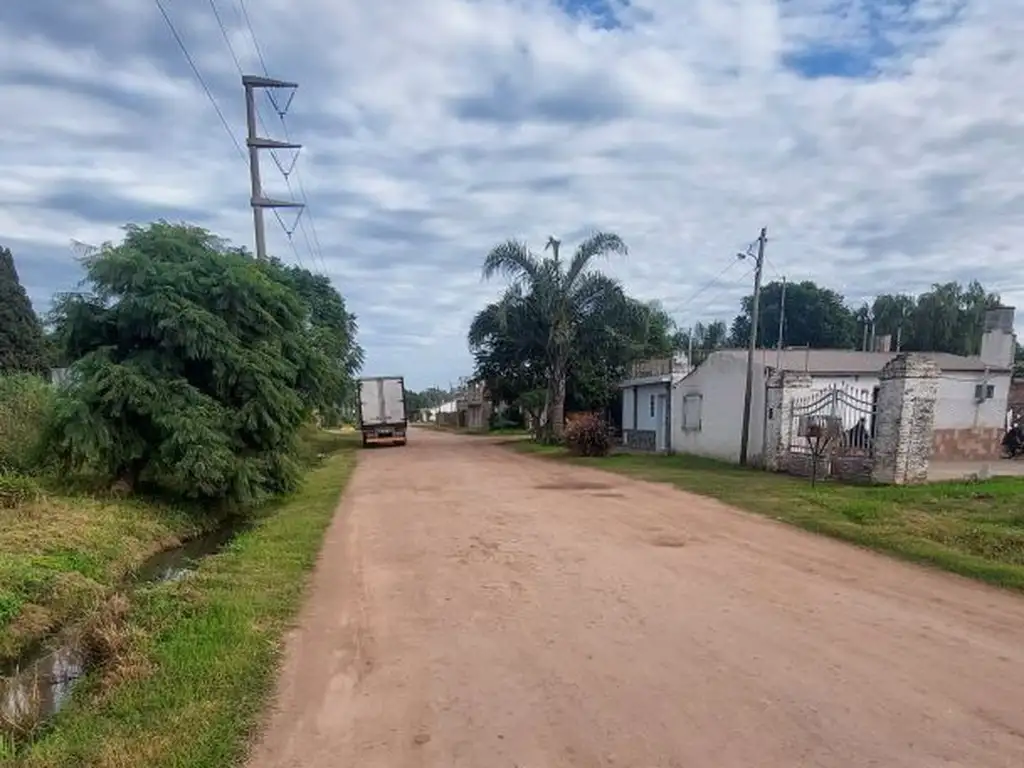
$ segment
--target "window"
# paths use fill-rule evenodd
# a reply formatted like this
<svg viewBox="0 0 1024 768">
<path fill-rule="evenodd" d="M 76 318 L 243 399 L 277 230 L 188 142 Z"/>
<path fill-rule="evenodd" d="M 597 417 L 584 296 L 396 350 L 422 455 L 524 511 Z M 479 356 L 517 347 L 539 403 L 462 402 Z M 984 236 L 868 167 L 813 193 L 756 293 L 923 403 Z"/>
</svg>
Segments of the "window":
<svg viewBox="0 0 1024 768">
<path fill-rule="evenodd" d="M 688 394 L 683 397 L 682 406 L 682 429 L 685 431 L 701 431 L 702 406 L 702 394 Z"/>
<path fill-rule="evenodd" d="M 977 384 L 975 387 L 975 400 L 980 402 L 984 400 L 994 398 L 994 384 Z"/>
<path fill-rule="evenodd" d="M 654 394 L 650 395 L 649 409 L 651 418 L 655 418 L 655 404 L 656 398 Z"/>
</svg>

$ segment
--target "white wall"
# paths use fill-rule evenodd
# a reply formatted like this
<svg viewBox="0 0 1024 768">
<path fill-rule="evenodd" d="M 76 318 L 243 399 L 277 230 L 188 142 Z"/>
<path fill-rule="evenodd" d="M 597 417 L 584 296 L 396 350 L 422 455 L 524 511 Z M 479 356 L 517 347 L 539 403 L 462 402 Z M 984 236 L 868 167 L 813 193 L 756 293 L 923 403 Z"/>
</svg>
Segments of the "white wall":
<svg viewBox="0 0 1024 768">
<path fill-rule="evenodd" d="M 622 430 L 630 430 L 635 428 L 633 412 L 633 400 L 634 396 L 632 387 L 623 388 L 622 395 Z"/>
<path fill-rule="evenodd" d="M 746 367 L 746 359 L 713 355 L 692 373 L 681 381 L 673 392 L 672 413 L 672 449 L 679 453 L 688 453 L 735 462 L 739 460 Z M 755 363 L 753 380 L 748 457 L 753 461 L 763 453 L 765 409 L 765 368 Z M 697 393 L 702 396 L 700 431 L 683 430 L 682 416 L 684 396 Z"/>
<path fill-rule="evenodd" d="M 1011 374 L 991 374 L 964 372 L 946 372 L 940 377 L 938 399 L 936 404 L 935 421 L 935 429 L 957 429 L 977 427 L 986 428 L 1005 428 L 1007 405 Z M 994 386 L 994 397 L 979 403 L 975 402 L 975 385 L 989 383 Z"/>
</svg>

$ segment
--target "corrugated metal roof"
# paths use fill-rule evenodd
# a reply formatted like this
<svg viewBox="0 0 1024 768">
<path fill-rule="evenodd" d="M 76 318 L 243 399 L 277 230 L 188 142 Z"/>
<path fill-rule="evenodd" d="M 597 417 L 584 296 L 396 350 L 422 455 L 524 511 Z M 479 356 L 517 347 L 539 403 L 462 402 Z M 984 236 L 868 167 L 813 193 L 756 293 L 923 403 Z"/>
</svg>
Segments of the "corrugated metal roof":
<svg viewBox="0 0 1024 768">
<path fill-rule="evenodd" d="M 854 350 L 819 349 L 784 349 L 781 356 L 781 367 L 785 370 L 822 374 L 877 374 L 897 354 L 890 352 L 866 352 Z M 987 369 L 991 371 L 1006 371 L 1010 369 L 986 365 L 979 356 L 964 356 L 948 353 L 923 353 L 932 359 L 943 371 L 981 372 Z M 755 361 L 768 367 L 776 368 L 779 352 L 771 349 L 761 349 L 756 352 Z M 718 350 L 714 355 L 746 358 L 747 351 L 739 349 Z"/>
</svg>

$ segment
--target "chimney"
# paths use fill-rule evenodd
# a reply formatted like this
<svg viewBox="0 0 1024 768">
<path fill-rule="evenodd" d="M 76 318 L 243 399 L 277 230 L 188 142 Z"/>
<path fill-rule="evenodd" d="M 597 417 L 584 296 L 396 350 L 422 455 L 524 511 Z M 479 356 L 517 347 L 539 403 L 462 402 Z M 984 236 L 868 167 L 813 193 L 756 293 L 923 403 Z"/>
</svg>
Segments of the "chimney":
<svg viewBox="0 0 1024 768">
<path fill-rule="evenodd" d="M 875 352 L 890 352 L 892 348 L 892 334 L 883 334 L 876 337 L 875 342 Z"/>
<path fill-rule="evenodd" d="M 984 332 L 982 336 L 980 355 L 982 362 L 991 367 L 1004 369 L 1012 367 L 1014 358 L 1016 339 L 1013 328 L 1015 311 L 1013 307 L 997 307 L 986 312 L 984 320 Z"/>
</svg>

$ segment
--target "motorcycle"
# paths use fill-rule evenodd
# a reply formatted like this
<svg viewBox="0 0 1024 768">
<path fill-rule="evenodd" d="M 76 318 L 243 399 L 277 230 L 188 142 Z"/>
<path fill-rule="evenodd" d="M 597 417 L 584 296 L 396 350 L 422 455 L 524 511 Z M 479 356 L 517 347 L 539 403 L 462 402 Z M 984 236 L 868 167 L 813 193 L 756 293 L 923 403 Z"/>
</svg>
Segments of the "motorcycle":
<svg viewBox="0 0 1024 768">
<path fill-rule="evenodd" d="M 1015 458 L 1024 454 L 1024 426 L 1016 425 L 1006 432 L 1002 441 L 1002 446 L 1004 454 L 1007 458 Z"/>
</svg>

